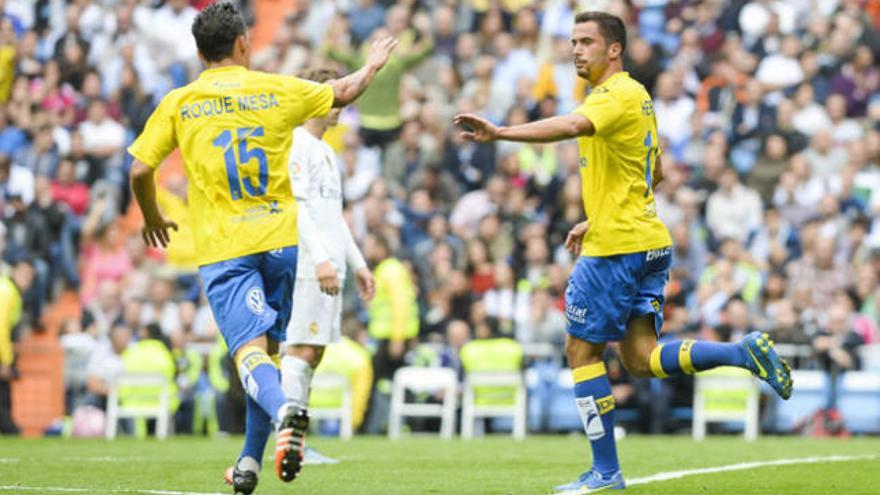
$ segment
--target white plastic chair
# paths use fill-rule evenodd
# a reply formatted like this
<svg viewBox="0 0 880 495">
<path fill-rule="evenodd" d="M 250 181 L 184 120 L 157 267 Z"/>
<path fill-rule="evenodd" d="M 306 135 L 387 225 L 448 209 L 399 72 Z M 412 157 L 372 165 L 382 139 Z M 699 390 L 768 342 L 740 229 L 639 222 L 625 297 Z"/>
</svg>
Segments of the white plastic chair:
<svg viewBox="0 0 880 495">
<path fill-rule="evenodd" d="M 332 391 L 341 393 L 341 398 L 338 407 L 317 407 L 312 404 L 309 408 L 309 415 L 314 419 L 338 419 L 340 423 L 340 437 L 344 440 L 350 440 L 353 434 L 352 417 L 353 402 L 351 382 L 348 377 L 340 374 L 322 372 L 314 374 L 311 384 L 312 391 Z"/>
<path fill-rule="evenodd" d="M 737 368 L 724 367 L 713 370 L 699 373 L 695 376 L 695 383 L 692 430 L 694 440 L 703 440 L 706 435 L 706 425 L 711 422 L 744 421 L 744 435 L 746 440 L 752 441 L 757 439 L 759 431 L 759 403 L 760 391 L 757 383 L 749 372 Z"/>
<path fill-rule="evenodd" d="M 456 374 L 452 369 L 437 367 L 402 367 L 396 371 L 393 379 L 390 409 L 388 434 L 390 438 L 395 439 L 400 437 L 403 417 L 437 417 L 441 418 L 440 436 L 445 439 L 452 438 L 455 428 L 455 416 L 457 401 L 458 386 Z M 406 393 L 407 389 L 417 393 L 443 391 L 443 400 L 441 404 L 412 403 L 406 402 Z"/>
<path fill-rule="evenodd" d="M 512 417 L 514 421 L 512 433 L 514 438 L 520 440 L 526 437 L 526 415 L 527 411 L 526 394 L 522 372 L 472 372 L 467 374 L 465 384 L 463 396 L 462 421 L 462 438 L 471 439 L 474 435 L 474 423 L 477 418 Z M 511 404 L 476 405 L 476 389 L 483 387 L 508 387 L 514 389 L 514 400 Z"/>
<path fill-rule="evenodd" d="M 109 440 L 115 439 L 117 432 L 118 420 L 123 418 L 142 419 L 154 418 L 156 422 L 156 437 L 163 440 L 168 436 L 170 427 L 170 383 L 166 376 L 159 374 L 125 374 L 119 375 L 111 385 L 108 394 L 105 437 Z M 156 403 L 156 407 L 139 407 L 123 406 L 120 402 L 119 390 L 123 388 L 136 390 L 141 387 L 150 391 L 149 398 L 145 392 L 137 397 Z M 158 391 L 153 396 L 154 390 Z"/>
</svg>

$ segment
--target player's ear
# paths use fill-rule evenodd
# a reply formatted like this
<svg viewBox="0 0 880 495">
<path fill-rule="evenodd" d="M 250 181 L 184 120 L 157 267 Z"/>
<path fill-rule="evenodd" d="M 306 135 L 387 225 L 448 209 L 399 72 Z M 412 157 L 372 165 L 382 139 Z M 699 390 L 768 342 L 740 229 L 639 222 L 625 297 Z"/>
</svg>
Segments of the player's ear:
<svg viewBox="0 0 880 495">
<path fill-rule="evenodd" d="M 240 35 L 236 38 L 235 45 L 235 51 L 241 56 L 245 58 L 249 58 L 250 52 L 250 44 L 249 33 L 245 32 L 244 34 Z"/>
<path fill-rule="evenodd" d="M 613 42 L 608 47 L 608 55 L 609 59 L 614 59 L 622 57 L 622 44 L 618 42 Z"/>
</svg>

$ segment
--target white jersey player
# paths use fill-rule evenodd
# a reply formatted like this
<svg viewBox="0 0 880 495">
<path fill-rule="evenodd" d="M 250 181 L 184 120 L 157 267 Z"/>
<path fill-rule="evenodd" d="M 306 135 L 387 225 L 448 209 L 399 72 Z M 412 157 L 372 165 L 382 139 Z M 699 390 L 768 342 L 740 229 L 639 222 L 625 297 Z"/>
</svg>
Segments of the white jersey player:
<svg viewBox="0 0 880 495">
<path fill-rule="evenodd" d="M 343 216 L 341 174 L 332 148 L 321 140 L 326 129 L 338 121 L 339 109 L 332 109 L 327 117 L 309 120 L 293 131 L 293 144 L 289 161 L 291 185 L 298 204 L 299 249 L 291 319 L 287 331 L 287 348 L 281 364 L 282 374 L 282 387 L 288 399 L 297 403 L 303 408 L 307 408 L 311 378 L 322 357 L 325 346 L 341 339 L 342 295 L 340 289 L 344 284 L 348 266 L 354 272 L 360 297 L 366 301 L 372 298 L 375 290 L 374 280 Z M 333 72 L 326 70 L 312 70 L 303 77 L 320 83 L 335 77 Z"/>
</svg>

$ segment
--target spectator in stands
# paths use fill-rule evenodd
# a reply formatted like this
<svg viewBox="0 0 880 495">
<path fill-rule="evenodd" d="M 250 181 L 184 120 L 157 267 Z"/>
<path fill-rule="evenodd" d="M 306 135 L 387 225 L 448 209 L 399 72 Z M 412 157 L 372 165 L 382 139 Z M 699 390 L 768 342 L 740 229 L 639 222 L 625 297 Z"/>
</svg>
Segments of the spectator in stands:
<svg viewBox="0 0 880 495">
<path fill-rule="evenodd" d="M 446 328 L 445 343 L 439 357 L 441 366 L 455 370 L 460 382 L 464 380 L 464 371 L 461 356 L 461 350 L 471 339 L 471 330 L 467 322 L 460 320 L 454 320 L 449 322 Z"/>
<path fill-rule="evenodd" d="M 88 333 L 100 339 L 104 339 L 108 337 L 113 326 L 122 322 L 122 316 L 123 305 L 120 290 L 120 284 L 112 280 L 104 280 L 99 284 L 95 299 L 83 308 L 82 325 Z"/>
<path fill-rule="evenodd" d="M 762 205 L 760 197 L 756 191 L 741 184 L 735 170 L 727 167 L 722 173 L 719 179 L 719 188 L 709 196 L 706 206 L 706 220 L 707 224 L 716 238 L 730 237 L 737 240 L 741 243 L 747 243 L 750 238 L 759 227 L 761 220 Z"/>
<path fill-rule="evenodd" d="M 812 339 L 812 346 L 825 370 L 831 372 L 859 369 L 860 365 L 857 349 L 864 343 L 863 338 L 853 329 L 853 313 L 845 302 L 836 302 L 828 307 L 824 317 L 825 321 L 821 329 Z"/>
<path fill-rule="evenodd" d="M 128 326 L 121 324 L 116 324 L 112 328 L 105 339 L 100 341 L 96 350 L 92 355 L 86 369 L 86 385 L 87 395 L 83 398 L 83 403 L 106 410 L 107 395 L 114 381 L 124 371 L 123 355 L 131 343 L 132 333 Z"/>
<path fill-rule="evenodd" d="M 35 276 L 35 272 L 33 266 L 29 260 L 23 258 L 15 263 L 10 276 L 0 278 L 0 434 L 18 434 L 18 429 L 12 419 L 11 412 L 12 406 L 11 381 L 16 378 L 16 371 L 14 365 L 13 332 L 22 318 L 23 296 L 30 288 Z"/>
<path fill-rule="evenodd" d="M 87 374 L 88 366 L 99 345 L 95 335 L 84 331 L 82 323 L 77 318 L 71 318 L 61 322 L 60 341 L 64 354 L 65 404 L 65 413 L 70 414 L 80 404 L 87 390 Z"/>
<path fill-rule="evenodd" d="M 401 5 L 397 5 L 388 10 L 385 27 L 372 30 L 371 39 L 377 39 L 387 36 L 395 36 L 401 43 L 371 87 L 360 97 L 356 105 L 361 119 L 361 137 L 367 147 L 377 146 L 383 149 L 396 139 L 402 127 L 399 98 L 401 81 L 405 73 L 426 58 L 435 47 L 426 18 L 416 26 L 417 32 L 409 28 L 410 14 L 407 8 Z M 369 44 L 365 38 L 359 50 L 333 45 L 328 46 L 326 53 L 328 57 L 350 68 L 361 67 L 365 58 Z"/>
</svg>

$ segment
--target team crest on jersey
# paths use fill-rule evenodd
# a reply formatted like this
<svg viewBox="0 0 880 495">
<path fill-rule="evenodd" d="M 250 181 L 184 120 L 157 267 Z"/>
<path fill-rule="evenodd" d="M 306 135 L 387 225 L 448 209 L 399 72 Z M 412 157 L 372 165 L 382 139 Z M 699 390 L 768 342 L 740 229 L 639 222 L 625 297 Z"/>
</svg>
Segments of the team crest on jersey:
<svg viewBox="0 0 880 495">
<path fill-rule="evenodd" d="M 317 322 L 312 321 L 314 322 L 309 323 L 308 330 L 311 335 L 318 335 L 319 331 L 319 327 L 317 323 Z"/>
<path fill-rule="evenodd" d="M 246 297 L 246 304 L 249 310 L 256 315 L 262 315 L 265 311 L 265 298 L 262 289 L 259 287 L 253 287 L 248 290 Z"/>
<path fill-rule="evenodd" d="M 579 164 L 580 168 L 585 168 L 587 165 L 587 161 L 586 157 L 581 157 L 579 161 Z"/>
</svg>

